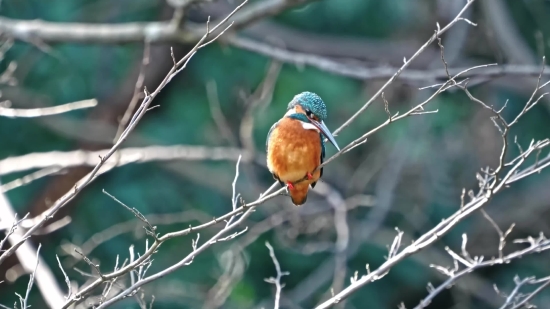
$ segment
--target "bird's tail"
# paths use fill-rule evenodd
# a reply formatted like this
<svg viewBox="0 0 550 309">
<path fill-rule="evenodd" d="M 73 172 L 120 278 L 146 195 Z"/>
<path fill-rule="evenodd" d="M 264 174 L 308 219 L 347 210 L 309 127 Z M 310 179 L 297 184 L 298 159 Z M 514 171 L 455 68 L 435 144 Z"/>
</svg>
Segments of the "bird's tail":
<svg viewBox="0 0 550 309">
<path fill-rule="evenodd" d="M 300 206 L 304 204 L 307 200 L 307 196 L 309 189 L 309 185 L 307 182 L 304 182 L 293 185 L 295 186 L 293 190 L 290 190 L 290 194 L 292 202 L 297 206 Z"/>
</svg>

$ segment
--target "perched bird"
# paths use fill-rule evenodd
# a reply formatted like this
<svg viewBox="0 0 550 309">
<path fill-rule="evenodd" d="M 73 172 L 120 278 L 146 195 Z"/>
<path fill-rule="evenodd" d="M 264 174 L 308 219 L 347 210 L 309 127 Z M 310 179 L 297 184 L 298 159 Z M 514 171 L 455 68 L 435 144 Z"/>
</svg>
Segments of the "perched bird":
<svg viewBox="0 0 550 309">
<path fill-rule="evenodd" d="M 338 146 L 333 136 L 323 122 L 327 117 L 327 109 L 325 103 L 317 94 L 310 92 L 302 92 L 294 97 L 287 107 L 287 111 L 283 118 L 274 124 L 269 131 L 266 142 L 267 160 L 267 165 L 274 178 L 283 186 L 287 187 L 293 203 L 298 206 L 303 205 L 306 201 L 309 187 L 314 188 L 323 173 L 323 168 L 316 170 L 323 161 L 325 156 L 325 147 L 323 135 L 339 150 Z"/>
</svg>

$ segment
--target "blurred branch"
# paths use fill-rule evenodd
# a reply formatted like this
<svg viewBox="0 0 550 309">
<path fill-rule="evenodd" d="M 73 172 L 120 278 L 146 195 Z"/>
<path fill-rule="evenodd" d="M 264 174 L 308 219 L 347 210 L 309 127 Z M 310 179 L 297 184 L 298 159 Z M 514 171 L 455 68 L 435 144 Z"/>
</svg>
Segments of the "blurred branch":
<svg viewBox="0 0 550 309">
<path fill-rule="evenodd" d="M 394 76 L 398 68 L 386 67 L 371 68 L 366 66 L 360 62 L 355 63 L 335 60 L 331 58 L 310 54 L 295 52 L 269 44 L 247 38 L 240 36 L 232 36 L 224 39 L 230 44 L 236 47 L 257 53 L 293 65 L 300 66 L 307 65 L 332 74 L 339 75 L 362 80 L 381 79 L 385 79 Z M 475 71 L 471 71 L 463 75 L 464 78 L 477 77 L 493 78 L 512 75 L 523 76 L 530 76 L 537 77 L 540 73 L 540 67 L 533 65 L 510 65 L 504 64 L 497 67 L 487 68 Z M 424 70 L 413 70 L 409 69 L 399 74 L 396 78 L 402 80 L 413 82 L 416 84 L 446 79 L 446 73 L 444 69 Z M 466 70 L 466 68 L 454 68 L 449 71 L 452 76 L 460 72 Z M 550 70 L 545 70 L 544 76 L 550 76 Z"/>
<path fill-rule="evenodd" d="M 440 28 L 438 23 L 437 25 L 437 29 L 427 42 L 423 45 L 408 59 L 405 58 L 403 66 L 397 70 L 381 88 L 361 107 L 358 111 L 336 130 L 333 133 L 335 136 L 342 130 L 348 126 L 376 100 L 384 91 L 388 86 L 392 84 L 395 80 L 411 63 L 416 58 L 432 43 L 439 37 L 454 25 L 458 22 L 463 20 L 461 16 L 473 3 L 476 0 L 467 0 L 466 4 L 453 20 L 443 28 Z"/>
<path fill-rule="evenodd" d="M 220 134 L 228 141 L 230 145 L 234 146 L 238 146 L 238 142 L 231 129 L 227 121 L 227 118 L 224 116 L 219 99 L 217 87 L 217 84 L 215 80 L 211 80 L 206 83 L 206 91 L 210 109 L 211 114 Z"/>
<path fill-rule="evenodd" d="M 154 43 L 169 42 L 188 43 L 197 42 L 205 29 L 197 24 L 187 23 L 188 27 L 182 29 L 176 28 L 169 22 L 130 23 L 114 24 L 93 24 L 49 22 L 37 20 L 28 21 L 0 17 L 0 30 L 17 39 L 27 40 L 33 37 L 39 38 L 43 41 L 77 42 L 96 43 L 117 43 L 140 42 Z M 331 58 L 308 53 L 295 52 L 266 43 L 240 36 L 231 36 L 221 40 L 236 47 L 264 55 L 276 60 L 300 66 L 305 65 L 311 66 L 330 73 L 363 80 L 374 79 L 383 79 L 392 77 L 417 83 L 421 82 L 441 80 L 445 78 L 445 72 L 441 70 L 410 70 L 396 74 L 397 68 L 390 67 L 370 68 L 365 66 L 361 63 L 338 61 Z M 255 3 L 237 13 L 230 21 L 234 21 L 233 30 L 239 29 L 266 17 L 275 15 L 289 8 L 313 1 L 311 0 L 268 0 Z M 538 76 L 539 68 L 533 65 L 502 65 L 497 68 L 489 68 L 483 71 L 471 72 L 463 77 L 496 77 L 508 75 L 531 76 Z M 407 67 L 419 54 L 414 54 L 401 69 Z M 463 68 L 451 70 L 452 75 L 465 69 Z M 418 51 L 422 51 L 432 42 L 433 38 Z M 442 28 L 438 36 L 444 33 L 448 28 Z M 545 76 L 550 75 L 550 70 L 546 70 Z"/>
<path fill-rule="evenodd" d="M 491 32 L 502 52 L 510 63 L 517 64 L 535 64 L 535 58 L 528 44 L 524 39 L 515 22 L 505 1 L 499 0 L 487 0 L 480 2 L 480 7 L 483 14 L 486 17 L 487 23 L 491 30 Z"/>
<path fill-rule="evenodd" d="M 68 192 L 59 199 L 45 212 L 41 214 L 39 222 L 27 231 L 17 243 L 12 244 L 11 248 L 0 255 L 0 264 L 11 255 L 36 231 L 42 227 L 46 221 L 52 218 L 58 210 L 64 206 L 75 197 L 78 193 L 99 176 L 98 172 L 108 159 L 115 154 L 120 146 L 126 139 L 149 109 L 150 104 L 168 83 L 180 72 L 185 69 L 190 59 L 196 54 L 198 50 L 208 45 L 214 41 L 229 28 L 231 24 L 225 28 L 221 28 L 233 14 L 241 8 L 248 1 L 246 0 L 215 26 L 210 28 L 208 20 L 207 25 L 207 30 L 202 37 L 190 51 L 182 58 L 178 62 L 174 61 L 174 65 L 154 92 L 150 93 L 145 89 L 145 96 L 141 104 L 130 121 L 127 128 L 123 131 L 120 137 L 114 145 L 105 156 L 100 157 L 100 161 L 91 172 L 75 184 L 74 189 Z M 209 41 L 206 40 L 219 29 L 223 29 L 219 34 Z"/>
<path fill-rule="evenodd" d="M 234 26 L 233 31 L 240 29 L 265 18 L 276 15 L 290 8 L 305 4 L 309 2 L 317 1 L 319 0 L 261 0 L 253 3 L 237 13 L 233 18 Z"/>
<path fill-rule="evenodd" d="M 279 61 L 273 60 L 270 64 L 268 69 L 261 83 L 251 95 L 245 99 L 247 107 L 240 124 L 239 133 L 240 140 L 244 148 L 252 153 L 256 153 L 253 136 L 254 124 L 254 117 L 256 112 L 265 108 L 271 102 L 274 90 L 282 65 Z"/>
<path fill-rule="evenodd" d="M 95 107 L 97 104 L 97 99 L 89 99 L 60 105 L 51 107 L 40 108 L 26 109 L 17 109 L 0 106 L 0 116 L 11 118 L 29 118 L 56 115 L 80 109 Z"/>
<path fill-rule="evenodd" d="M 63 304 L 64 300 L 63 294 L 51 270 L 39 255 L 38 250 L 35 250 L 30 243 L 24 242 L 16 252 L 18 260 L 25 272 L 33 274 L 32 279 L 29 283 L 28 290 L 32 289 L 32 281 L 36 280 L 37 286 L 45 302 L 49 308 L 57 308 Z M 14 220 L 11 228 L 6 231 L 6 236 L 0 242 L 0 251 L 7 240 L 12 246 L 29 238 L 20 230 L 19 224 L 24 220 L 17 220 L 15 212 L 5 194 L 0 191 L 0 222 L 5 223 Z M 26 300 L 28 297 L 28 291 L 27 295 L 24 299 L 26 305 Z M 27 308 L 22 304 L 21 308 Z"/>
<path fill-rule="evenodd" d="M 236 161 L 241 153 L 245 162 L 251 162 L 255 159 L 248 153 L 240 148 L 222 147 L 192 146 L 183 145 L 176 145 L 172 146 L 155 146 L 122 148 L 117 150 L 115 161 L 110 162 L 103 167 L 99 174 L 106 172 L 113 168 L 135 163 L 144 163 L 158 161 L 172 161 L 181 160 L 196 161 L 201 160 L 224 161 Z M 0 176 L 35 169 L 57 168 L 62 169 L 81 166 L 95 166 L 101 162 L 103 158 L 109 153 L 110 149 L 103 149 L 105 150 L 93 151 L 80 150 L 64 152 L 57 151 L 41 153 L 33 153 L 16 157 L 9 157 L 0 161 Z"/>
<path fill-rule="evenodd" d="M 348 250 L 350 231 L 347 221 L 348 210 L 348 206 L 347 202 L 338 191 L 322 182 L 318 184 L 317 192 L 322 195 L 334 210 L 334 228 L 336 232 L 335 255 L 335 264 L 333 280 L 331 287 L 333 293 L 341 291 L 344 285 L 347 270 Z M 345 308 L 345 303 L 343 302 L 338 305 L 342 308 Z"/>
<path fill-rule="evenodd" d="M 74 254 L 74 248 L 78 248 L 84 255 L 90 255 L 95 248 L 100 245 L 120 235 L 131 232 L 138 233 L 145 232 L 139 223 L 134 220 L 131 220 L 113 225 L 102 231 L 95 233 L 86 241 L 80 245 L 62 245 L 63 250 L 69 254 L 77 260 L 83 258 L 79 255 Z M 212 219 L 210 216 L 197 210 L 189 210 L 178 213 L 162 214 L 153 214 L 147 215 L 147 219 L 151 225 L 167 225 L 192 221 L 204 222 Z"/>
<path fill-rule="evenodd" d="M 56 174 L 62 171 L 62 168 L 56 167 L 46 167 L 48 168 L 41 169 L 28 175 L 22 177 L 9 182 L 0 186 L 0 192 L 4 193 L 14 189 L 28 184 L 38 179 Z"/>
<path fill-rule="evenodd" d="M 135 42 L 160 43 L 164 42 L 183 43 L 197 43 L 208 29 L 204 26 L 187 22 L 184 28 L 180 28 L 170 21 L 154 22 L 138 22 L 115 24 L 104 24 L 57 22 L 51 22 L 39 20 L 22 20 L 0 17 L 0 32 L 19 40 L 30 41 L 37 39 L 43 42 L 68 42 L 117 44 Z M 289 8 L 307 3 L 313 0 L 266 0 L 259 2 L 254 2 L 237 14 L 231 13 L 229 21 L 233 23 L 235 29 L 240 29 L 247 26 L 256 21 L 279 13 Z M 228 20 L 224 19 L 220 21 L 214 21 L 215 25 Z M 217 35 L 214 31 L 210 34 Z"/>
<path fill-rule="evenodd" d="M 142 90 L 145 79 L 145 70 L 150 60 L 150 44 L 147 42 L 145 42 L 143 54 L 140 69 L 136 83 L 134 89 L 134 93 L 130 102 L 122 118 L 121 119 L 114 138 L 113 142 L 116 142 L 119 138 L 124 129 L 128 123 L 136 106 L 139 101 L 143 96 Z"/>
</svg>

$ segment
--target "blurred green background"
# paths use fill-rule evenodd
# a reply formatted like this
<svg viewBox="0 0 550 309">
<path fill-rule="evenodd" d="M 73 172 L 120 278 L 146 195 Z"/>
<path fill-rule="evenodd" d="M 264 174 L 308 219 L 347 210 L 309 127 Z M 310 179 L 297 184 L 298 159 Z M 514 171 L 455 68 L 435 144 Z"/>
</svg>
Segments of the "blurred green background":
<svg viewBox="0 0 550 309">
<path fill-rule="evenodd" d="M 439 96 L 427 106 L 438 113 L 407 118 L 379 131 L 363 144 L 325 167 L 323 181 L 349 201 L 360 201 L 347 211 L 348 247 L 343 254 L 336 251 L 338 237 L 334 210 L 316 188 L 305 206 L 296 209 L 284 195 L 264 203 L 247 221 L 248 231 L 235 239 L 214 245 L 186 267 L 144 287 L 147 302 L 155 295 L 154 308 L 272 308 L 274 287 L 263 280 L 276 274 L 264 241 L 271 242 L 283 270 L 291 273 L 284 278 L 281 308 L 311 308 L 347 285 L 355 270 L 364 275 L 367 262 L 372 270 L 382 263 L 395 234 L 394 226 L 405 232 L 406 245 L 459 208 L 461 189 L 477 189 L 476 171 L 497 164 L 501 146 L 500 135 L 489 119 L 491 114 L 469 100 L 463 92 L 451 92 Z M 157 145 L 219 146 L 248 148 L 251 141 L 258 161 L 242 163 L 237 189 L 246 201 L 252 201 L 274 182 L 263 164 L 265 139 L 270 126 L 285 113 L 286 106 L 295 94 L 306 90 L 318 93 L 328 105 L 327 125 L 332 131 L 350 117 L 383 85 L 387 78 L 359 80 L 310 67 L 285 63 L 220 42 L 201 49 L 152 104 L 160 106 L 148 112 L 123 147 Z M 73 254 L 73 248 L 100 242 L 87 255 L 105 272 L 113 269 L 117 254 L 124 261 L 131 243 L 142 253 L 146 241 L 141 222 L 103 193 L 103 189 L 148 216 L 158 216 L 160 233 L 184 229 L 230 211 L 231 185 L 235 172 L 235 161 L 176 161 L 126 165 L 99 177 L 56 216 L 57 220 L 69 215 L 71 223 L 60 229 L 31 239 L 55 274 L 61 288 L 66 289 L 56 258 L 58 254 L 71 280 L 80 285 L 90 280 L 74 268 L 90 273 L 90 267 Z M 26 42 L 16 40 L 1 63 L 4 71 L 12 61 L 18 64 L 12 76 L 16 82 L 1 85 L 2 100 L 10 100 L 15 108 L 51 106 L 96 97 L 99 106 L 58 116 L 30 119 L 0 118 L 0 159 L 36 152 L 109 149 L 119 122 L 132 97 L 145 46 L 141 43 L 107 44 L 98 43 L 48 42 L 32 38 Z M 238 31 L 238 35 L 304 53 L 310 53 L 367 68 L 398 67 L 431 36 L 437 24 L 446 25 L 466 3 L 461 0 L 390 0 L 322 0 L 294 8 Z M 442 38 L 450 68 L 462 68 L 485 63 L 513 64 L 540 67 L 542 55 L 550 56 L 550 2 L 541 0 L 478 0 L 464 16 L 478 24 L 476 28 L 460 22 Z M 440 284 L 445 278 L 429 264 L 452 265 L 444 246 L 459 250 L 462 233 L 468 233 L 470 254 L 496 256 L 499 236 L 479 212 L 463 222 L 435 245 L 397 265 L 386 277 L 359 290 L 340 308 L 396 308 L 401 302 L 412 308 L 426 295 L 426 283 Z M 174 10 L 166 1 L 140 0 L 2 0 L 0 8 L 1 17 L 66 22 L 112 23 L 169 20 Z M 547 252 L 473 273 L 437 297 L 429 308 L 499 308 L 505 299 L 494 292 L 493 283 L 507 293 L 514 287 L 513 276 L 547 276 L 550 272 Z M 513 222 L 517 223 L 511 239 L 549 232 L 550 175 L 547 171 L 521 181 L 495 198 L 486 210 L 504 230 Z M 39 214 L 92 168 L 78 166 L 9 191 L 7 195 L 18 214 Z M 470 91 L 489 104 L 499 107 L 509 100 L 504 116 L 511 120 L 521 109 L 535 87 L 535 76 L 504 75 L 497 78 L 476 80 Z M 433 93 L 418 88 L 439 82 L 428 78 L 424 80 L 399 79 L 385 93 L 391 113 L 404 112 Z M 526 146 L 530 140 L 550 137 L 550 100 L 544 100 L 526 115 L 509 136 Z M 153 90 L 172 66 L 170 45 L 181 58 L 194 44 L 165 43 L 152 45 L 144 85 Z M 0 266 L 0 304 L 12 305 L 26 288 L 29 279 L 13 257 Z M 341 147 L 387 120 L 382 101 L 378 100 L 336 138 Z M 182 260 L 190 251 L 194 234 L 166 242 L 155 256 L 149 275 Z M 203 24 L 207 16 L 224 17 L 239 1 L 215 0 L 193 5 L 186 13 L 186 21 Z M 443 69 L 438 46 L 433 43 L 409 68 L 417 70 Z M 251 140 L 241 138 L 243 116 L 252 112 L 253 124 Z M 257 101 L 265 76 L 276 77 L 272 92 Z M 120 234 L 103 242 L 95 234 L 114 226 L 120 227 Z M 31 293 L 32 308 L 46 308 L 36 286 Z M 139 308 L 134 298 L 127 298 L 111 308 Z M 229 128 L 221 129 L 214 116 L 219 107 Z M 543 307 L 550 302 L 550 290 L 534 299 Z M 24 176 L 26 172 L 1 176 L 3 184 Z M 200 231 L 202 242 L 220 229 L 215 227 Z M 334 146 L 327 146 L 328 157 L 335 153 Z M 507 158 L 518 155 L 514 146 Z M 521 247 L 510 242 L 508 251 Z"/>
</svg>

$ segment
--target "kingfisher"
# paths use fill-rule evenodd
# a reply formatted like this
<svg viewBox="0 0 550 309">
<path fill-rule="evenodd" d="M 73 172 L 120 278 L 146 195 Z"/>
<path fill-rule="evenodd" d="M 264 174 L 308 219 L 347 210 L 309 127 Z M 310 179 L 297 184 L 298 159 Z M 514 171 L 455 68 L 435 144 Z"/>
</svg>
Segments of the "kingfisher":
<svg viewBox="0 0 550 309">
<path fill-rule="evenodd" d="M 303 92 L 295 96 L 288 105 L 286 114 L 269 129 L 266 142 L 267 164 L 269 170 L 282 187 L 286 186 L 294 205 L 299 206 L 306 202 L 309 188 L 314 188 L 317 182 L 323 176 L 323 168 L 317 169 L 322 163 L 325 157 L 325 149 L 324 136 L 335 146 L 338 151 L 340 150 L 332 134 L 323 122 L 327 117 L 327 108 L 320 96 L 311 92 Z"/>
</svg>

